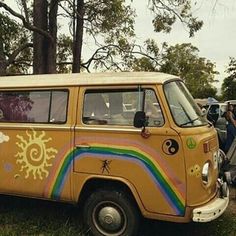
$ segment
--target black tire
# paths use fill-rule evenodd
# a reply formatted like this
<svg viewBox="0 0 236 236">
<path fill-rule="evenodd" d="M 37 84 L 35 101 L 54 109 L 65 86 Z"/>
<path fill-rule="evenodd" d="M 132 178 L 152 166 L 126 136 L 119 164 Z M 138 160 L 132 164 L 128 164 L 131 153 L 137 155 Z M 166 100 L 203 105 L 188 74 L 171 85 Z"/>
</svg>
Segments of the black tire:
<svg viewBox="0 0 236 236">
<path fill-rule="evenodd" d="M 101 189 L 91 194 L 86 201 L 83 210 L 83 218 L 89 230 L 93 236 L 132 236 L 136 235 L 138 231 L 139 221 L 139 213 L 135 205 L 132 200 L 127 197 L 124 192 L 116 190 L 109 190 Z"/>
</svg>

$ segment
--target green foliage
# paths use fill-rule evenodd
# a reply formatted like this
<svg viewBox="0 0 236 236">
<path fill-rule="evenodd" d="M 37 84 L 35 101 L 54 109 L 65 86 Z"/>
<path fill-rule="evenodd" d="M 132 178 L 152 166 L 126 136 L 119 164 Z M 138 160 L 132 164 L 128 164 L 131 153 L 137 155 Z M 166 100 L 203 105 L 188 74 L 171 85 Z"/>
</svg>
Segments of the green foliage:
<svg viewBox="0 0 236 236">
<path fill-rule="evenodd" d="M 101 35 L 105 43 L 97 44 L 99 48 L 93 56 L 94 67 L 95 69 L 114 70 L 134 70 L 138 71 L 142 70 L 149 71 L 156 71 L 159 63 L 158 60 L 160 60 L 159 49 L 153 40 L 148 40 L 145 42 L 146 50 L 145 56 L 141 46 L 135 45 L 134 34 L 134 28 L 135 10 L 130 6 L 125 4 L 125 0 L 102 0 L 104 1 L 95 0 L 86 2 L 85 15 L 85 26 L 87 33 L 94 36 Z M 203 23 L 196 18 L 194 18 L 191 12 L 191 5 L 189 0 L 176 0 L 172 1 L 166 0 L 162 1 L 156 0 L 149 0 L 149 9 L 154 16 L 153 23 L 155 32 L 170 32 L 174 24 L 178 20 L 189 29 L 189 35 L 193 36 L 195 32 L 199 30 Z M 152 56 L 148 56 L 150 52 Z M 141 59 L 140 56 L 144 55 Z"/>
<path fill-rule="evenodd" d="M 146 57 L 143 57 L 139 58 L 134 58 L 133 65 L 134 63 L 133 68 L 133 70 L 136 71 L 155 71 L 155 68 L 153 66 L 153 64 L 152 64 L 150 59 Z"/>
<path fill-rule="evenodd" d="M 214 81 L 214 76 L 218 73 L 215 69 L 215 65 L 208 60 L 204 58 L 198 56 L 199 49 L 190 44 L 178 44 L 168 48 L 167 47 L 162 59 L 162 64 L 160 68 L 160 71 L 180 76 L 185 82 L 190 91 L 194 97 L 199 98 L 203 98 L 216 95 L 217 90 L 211 85 Z"/>
<path fill-rule="evenodd" d="M 63 34 L 59 36 L 58 41 L 57 62 L 57 71 L 60 73 L 70 73 L 72 70 L 72 66 L 70 62 L 72 61 L 72 45 L 73 43 L 71 37 L 70 37 Z"/>
<path fill-rule="evenodd" d="M 144 43 L 145 48 L 139 47 L 138 46 L 138 50 L 132 50 L 132 56 L 126 58 L 126 70 L 131 71 L 158 71 L 159 69 L 159 63 L 161 59 L 162 53 L 161 55 L 160 49 L 157 44 L 153 39 L 147 39 Z M 166 43 L 162 44 L 165 45 L 165 44 Z"/>
<path fill-rule="evenodd" d="M 222 86 L 222 95 L 224 99 L 225 100 L 229 100 L 236 99 L 236 64 L 236 59 L 232 57 L 230 57 L 230 61 L 228 65 L 226 72 L 230 75 L 224 79 Z"/>
<path fill-rule="evenodd" d="M 190 91 L 194 97 L 199 98 L 205 98 L 211 96 L 215 96 L 217 92 L 216 88 L 211 85 L 214 81 L 214 76 L 218 73 L 215 69 L 215 65 L 205 58 L 199 57 L 198 52 L 199 52 L 198 48 L 190 44 L 178 44 L 169 47 L 166 43 L 162 44 L 162 48 L 159 48 L 157 44 L 154 40 L 148 40 L 145 42 L 146 48 L 146 56 L 139 58 L 135 58 L 130 61 L 130 66 L 132 70 L 139 71 L 159 71 L 180 76 L 185 82 Z"/>
<path fill-rule="evenodd" d="M 171 31 L 171 27 L 174 23 L 176 21 L 176 17 L 174 16 L 169 16 L 169 14 L 167 13 L 162 14 L 164 15 L 157 15 L 153 21 L 152 21 L 154 28 L 155 31 L 158 32 L 162 32 L 160 31 L 167 33 L 169 33 Z"/>
<path fill-rule="evenodd" d="M 195 35 L 193 34 L 202 28 L 203 22 L 194 17 L 191 11 L 191 0 L 149 0 L 149 8 L 154 15 L 154 19 L 153 21 L 154 31 L 158 32 L 162 32 L 169 33 L 171 30 L 174 24 L 178 20 L 188 27 L 189 31 L 189 36 L 191 37 Z"/>
<path fill-rule="evenodd" d="M 147 39 L 144 44 L 145 44 L 147 51 L 148 55 L 149 53 L 151 54 L 155 57 L 158 57 L 160 50 L 155 40 L 151 39 Z M 163 46 L 167 45 L 165 43 L 164 42 Z"/>
<path fill-rule="evenodd" d="M 5 50 L 9 52 L 10 51 L 12 39 L 14 39 L 14 40 L 18 37 L 19 29 L 19 25 L 7 15 L 2 13 L 0 13 L 0 40 L 4 42 L 5 48 Z"/>
<path fill-rule="evenodd" d="M 85 20 L 84 22 L 87 33 L 91 35 L 95 35 L 99 34 L 103 37 L 106 44 L 117 42 L 121 39 L 130 37 L 134 36 L 134 23 L 135 11 L 129 6 L 125 4 L 125 0 L 102 0 L 104 1 L 96 0 L 91 1 L 87 1 L 85 5 Z"/>
<path fill-rule="evenodd" d="M 18 53 L 14 56 L 14 54 L 19 48 L 20 47 L 25 44 L 30 40 L 30 37 L 26 30 L 24 29 L 22 25 L 12 19 L 6 14 L 0 13 L 0 43 L 3 43 L 4 53 L 6 59 L 10 65 L 8 69 L 7 73 L 12 74 L 16 74 L 27 73 L 30 66 L 31 60 L 32 62 L 32 51 L 29 47 L 23 51 Z"/>
<path fill-rule="evenodd" d="M 134 25 L 136 15 L 134 1 L 128 4 L 126 0 L 81 0 L 81 3 L 84 2 L 84 9 L 81 9 L 79 17 L 83 18 L 82 30 L 77 30 L 82 34 L 83 31 L 87 33 L 82 43 L 85 48 L 88 36 L 93 39 L 97 47 L 92 54 L 90 59 L 86 62 L 81 62 L 83 67 L 89 71 L 91 67 L 101 70 L 130 70 L 131 67 L 134 70 L 144 70 L 151 71 L 156 70 L 160 64 L 161 54 L 155 42 L 151 40 L 147 40 L 144 45 L 148 54 L 144 55 L 142 45 L 135 45 L 135 34 Z M 170 33 L 173 26 L 178 21 L 188 28 L 190 37 L 200 29 L 203 23 L 193 16 L 191 6 L 191 0 L 147 0 L 149 10 L 153 16 L 153 21 L 154 31 Z M 73 4 L 75 1 L 62 0 L 57 2 L 60 8 L 58 19 L 60 25 L 60 20 L 66 17 L 70 20 L 68 31 L 72 32 L 72 37 L 68 36 L 58 37 L 56 42 L 58 47 L 57 56 L 57 68 L 58 72 L 70 72 L 71 70 L 68 59 L 73 61 L 72 54 L 72 45 L 75 38 L 75 24 L 76 8 Z M 27 0 L 25 5 L 21 4 L 24 2 L 20 1 L 18 5 L 22 7 L 21 12 L 25 13 L 21 17 L 27 16 L 30 18 L 28 23 L 32 24 L 32 7 L 33 0 Z M 29 49 L 28 51 L 24 51 L 27 61 L 32 60 L 32 54 Z M 32 40 L 30 36 L 24 37 L 20 36 L 26 41 Z M 20 34 L 13 30 L 12 33 L 19 38 Z M 50 4 L 55 1 L 48 1 L 48 9 L 50 9 Z M 14 42 L 15 47 L 19 47 L 19 43 Z M 17 23 L 17 28 L 24 28 Z M 22 10 L 27 8 L 28 14 Z M 24 68 L 29 69 L 21 66 L 19 72 Z M 19 62 L 13 66 L 20 66 Z M 20 30 L 21 34 L 26 31 Z M 45 36 L 49 32 L 44 32 Z M 82 45 L 77 44 L 78 48 Z"/>
</svg>

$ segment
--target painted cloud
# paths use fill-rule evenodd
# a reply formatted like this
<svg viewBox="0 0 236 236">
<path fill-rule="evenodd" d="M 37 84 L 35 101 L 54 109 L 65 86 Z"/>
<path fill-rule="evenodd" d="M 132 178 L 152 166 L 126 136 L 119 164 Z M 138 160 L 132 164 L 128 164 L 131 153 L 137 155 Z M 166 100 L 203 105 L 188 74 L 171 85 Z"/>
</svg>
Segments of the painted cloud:
<svg viewBox="0 0 236 236">
<path fill-rule="evenodd" d="M 9 141 L 9 136 L 4 135 L 1 131 L 0 134 L 0 143 L 7 142 Z"/>
</svg>

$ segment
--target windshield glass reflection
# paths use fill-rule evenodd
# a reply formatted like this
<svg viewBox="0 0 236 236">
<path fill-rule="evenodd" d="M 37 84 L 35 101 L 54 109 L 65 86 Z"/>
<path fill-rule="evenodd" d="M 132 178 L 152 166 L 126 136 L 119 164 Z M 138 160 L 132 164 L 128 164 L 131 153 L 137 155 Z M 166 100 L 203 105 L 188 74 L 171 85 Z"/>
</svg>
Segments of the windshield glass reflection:
<svg viewBox="0 0 236 236">
<path fill-rule="evenodd" d="M 208 124 L 206 117 L 203 114 L 195 102 L 193 98 L 186 87 L 182 81 L 174 81 L 164 85 L 164 90 L 167 101 L 168 102 L 171 113 L 176 124 L 181 127 L 198 126 L 200 126 Z"/>
</svg>

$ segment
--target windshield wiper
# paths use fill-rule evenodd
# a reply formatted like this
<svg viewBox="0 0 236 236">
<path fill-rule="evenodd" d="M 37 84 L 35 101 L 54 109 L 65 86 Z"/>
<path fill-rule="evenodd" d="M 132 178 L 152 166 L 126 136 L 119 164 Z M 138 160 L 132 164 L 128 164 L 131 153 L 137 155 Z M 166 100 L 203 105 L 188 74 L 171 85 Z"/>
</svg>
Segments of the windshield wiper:
<svg viewBox="0 0 236 236">
<path fill-rule="evenodd" d="M 199 119 L 199 117 L 196 118 L 192 120 L 189 120 L 189 121 L 182 124 L 179 126 L 181 127 L 188 124 L 192 123 Z"/>
</svg>

